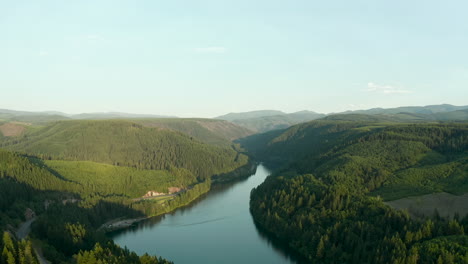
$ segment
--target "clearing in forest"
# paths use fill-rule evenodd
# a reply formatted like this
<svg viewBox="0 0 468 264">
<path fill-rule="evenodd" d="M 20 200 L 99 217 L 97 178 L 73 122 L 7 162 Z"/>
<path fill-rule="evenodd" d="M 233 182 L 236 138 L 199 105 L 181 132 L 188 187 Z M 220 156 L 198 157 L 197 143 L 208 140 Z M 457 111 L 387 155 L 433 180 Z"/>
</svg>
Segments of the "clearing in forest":
<svg viewBox="0 0 468 264">
<path fill-rule="evenodd" d="M 13 136 L 18 136 L 22 134 L 25 130 L 26 129 L 25 125 L 27 125 L 26 123 L 12 122 L 8 123 L 6 123 L 2 125 L 0 125 L 0 131 L 3 135 L 4 136 L 8 137 Z"/>
<path fill-rule="evenodd" d="M 407 210 L 412 217 L 432 216 L 436 209 L 441 217 L 453 217 L 456 212 L 463 218 L 468 212 L 468 193 L 459 196 L 443 192 L 440 193 L 428 194 L 426 195 L 404 198 L 397 200 L 387 202 L 385 203 L 396 209 Z"/>
</svg>

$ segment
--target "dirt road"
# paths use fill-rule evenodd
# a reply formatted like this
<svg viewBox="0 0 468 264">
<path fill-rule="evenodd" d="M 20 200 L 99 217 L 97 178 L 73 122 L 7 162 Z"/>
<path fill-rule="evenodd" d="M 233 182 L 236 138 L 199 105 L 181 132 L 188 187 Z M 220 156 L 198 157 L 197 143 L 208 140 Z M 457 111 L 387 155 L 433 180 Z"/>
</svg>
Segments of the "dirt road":
<svg viewBox="0 0 468 264">
<path fill-rule="evenodd" d="M 31 225 L 36 219 L 35 217 L 31 219 L 22 223 L 18 229 L 16 233 L 16 236 L 19 240 L 23 239 L 28 236 L 31 230 Z"/>
</svg>

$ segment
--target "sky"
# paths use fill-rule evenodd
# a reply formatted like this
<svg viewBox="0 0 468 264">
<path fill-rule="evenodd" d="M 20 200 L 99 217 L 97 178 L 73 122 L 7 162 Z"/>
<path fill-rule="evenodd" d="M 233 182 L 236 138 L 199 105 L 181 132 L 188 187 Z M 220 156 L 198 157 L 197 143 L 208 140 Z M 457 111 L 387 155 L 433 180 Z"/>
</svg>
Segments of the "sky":
<svg viewBox="0 0 468 264">
<path fill-rule="evenodd" d="M 117 111 L 121 112 L 170 115 L 185 117 L 213 117 L 227 113 L 266 109 L 274 109 L 289 112 L 308 110 L 324 113 L 380 107 L 441 104 L 468 105 L 468 1 L 394 0 L 335 0 L 325 1 L 303 0 L 165 0 L 64 0 L 48 1 L 0 0 L 0 108 L 30 111 L 55 110 L 70 113 Z"/>
</svg>

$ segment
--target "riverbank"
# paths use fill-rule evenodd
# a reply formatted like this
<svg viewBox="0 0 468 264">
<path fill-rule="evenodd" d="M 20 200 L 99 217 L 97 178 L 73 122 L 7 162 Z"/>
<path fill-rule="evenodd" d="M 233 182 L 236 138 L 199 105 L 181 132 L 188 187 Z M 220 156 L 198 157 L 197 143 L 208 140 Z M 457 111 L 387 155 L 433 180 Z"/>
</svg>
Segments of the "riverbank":
<svg viewBox="0 0 468 264">
<path fill-rule="evenodd" d="M 247 178 L 255 174 L 257 169 L 258 163 L 251 160 L 249 160 L 249 161 L 246 165 L 242 166 L 231 172 L 212 176 L 212 183 L 214 184 L 223 183 L 227 183 L 232 182 L 238 180 Z"/>
<path fill-rule="evenodd" d="M 105 223 L 100 227 L 99 226 L 98 231 L 100 230 L 104 230 L 105 232 L 116 231 L 114 230 L 124 229 L 130 227 L 139 222 L 148 218 L 150 217 L 142 217 L 138 218 L 126 219 L 121 217 L 121 218 L 114 219 Z"/>
<path fill-rule="evenodd" d="M 193 202 L 198 199 L 211 190 L 213 185 L 224 184 L 238 180 L 245 179 L 255 174 L 257 166 L 255 162 L 249 160 L 249 163 L 231 172 L 212 176 L 207 187 L 196 188 L 197 186 L 206 184 L 206 182 L 198 184 L 188 189 L 171 195 L 167 198 L 172 198 L 165 201 L 161 205 L 158 212 L 154 212 L 146 216 L 135 218 L 127 218 L 122 217 L 110 220 L 99 227 L 98 229 L 107 233 L 110 232 L 126 229 L 136 225 L 140 222 L 150 218 L 170 213 L 179 208 L 190 205 Z M 167 195 L 163 196 L 158 196 L 135 200 L 138 202 L 148 202 L 163 197 L 167 197 Z M 192 191 L 196 191 L 196 195 L 192 195 Z"/>
<path fill-rule="evenodd" d="M 156 217 L 146 220 L 134 227 L 109 234 L 116 244 L 122 247 L 126 247 L 140 255 L 146 253 L 155 254 L 179 264 L 198 263 L 222 263 L 226 264 L 247 263 L 294 264 L 298 263 L 289 253 L 289 249 L 283 250 L 272 245 L 270 239 L 259 233 L 252 219 L 249 209 L 250 191 L 255 187 L 262 183 L 270 173 L 263 165 L 259 165 L 255 174 L 248 178 L 225 184 L 213 184 L 210 192 L 186 206 L 160 217 Z"/>
<path fill-rule="evenodd" d="M 106 233 L 129 228 L 144 220 L 169 213 L 181 207 L 188 205 L 209 191 L 212 188 L 195 188 L 195 187 L 191 189 L 184 192 L 181 192 L 176 195 L 173 195 L 174 199 L 167 201 L 167 204 L 163 204 L 159 207 L 159 211 L 152 213 L 146 216 L 135 218 L 128 218 L 120 217 L 109 221 L 100 226 L 97 230 L 103 231 Z M 194 189 L 198 189 L 197 195 L 190 195 L 190 191 Z M 151 200 L 141 200 L 138 202 L 151 202 Z M 178 198 L 180 202 L 171 202 Z M 182 194 L 185 197 L 181 197 Z M 185 200 L 182 202 L 180 201 Z"/>
</svg>

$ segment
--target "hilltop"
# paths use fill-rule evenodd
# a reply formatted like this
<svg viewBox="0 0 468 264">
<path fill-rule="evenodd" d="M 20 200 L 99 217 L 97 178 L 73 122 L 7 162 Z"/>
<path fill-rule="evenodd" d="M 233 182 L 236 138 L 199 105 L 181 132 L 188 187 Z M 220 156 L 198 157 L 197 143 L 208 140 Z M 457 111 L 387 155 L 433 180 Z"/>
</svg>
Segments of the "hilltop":
<svg viewBox="0 0 468 264">
<path fill-rule="evenodd" d="M 28 208 L 39 215 L 33 226 L 32 234 L 44 245 L 42 249 L 47 259 L 68 263 L 74 255 L 86 260 L 93 251 L 99 252 L 106 251 L 110 256 L 115 255 L 124 263 L 140 263 L 138 257 L 117 246 L 103 235 L 107 222 L 113 222 L 117 219 L 128 219 L 129 223 L 165 213 L 188 204 L 210 190 L 212 184 L 250 175 L 253 168 L 251 162 L 247 156 L 237 151 L 238 146 L 230 140 L 252 134 L 248 130 L 226 121 L 203 119 L 151 119 L 71 120 L 48 122 L 40 125 L 15 122 L 4 122 L 1 127 L 0 147 L 0 228 L 7 229 L 23 221 L 24 210 Z M 170 263 L 146 255 L 141 257 L 142 263 Z"/>
<path fill-rule="evenodd" d="M 186 168 L 203 178 L 215 174 L 224 173 L 239 166 L 245 165 L 246 158 L 242 158 L 226 143 L 228 139 L 224 138 L 224 146 L 211 145 L 181 132 L 157 127 L 149 127 L 139 123 L 127 120 L 105 120 L 99 121 L 89 120 L 61 121 L 42 127 L 27 130 L 22 136 L 4 139 L 2 146 L 7 149 L 35 155 L 47 159 L 74 160 L 83 160 L 144 169 L 166 169 L 172 166 Z M 219 135 L 212 141 L 223 139 L 223 135 Z M 200 134 L 208 141 L 209 135 Z"/>
<path fill-rule="evenodd" d="M 366 110 L 362 110 L 348 111 L 341 113 L 344 114 L 350 113 L 359 114 L 373 114 L 371 115 L 380 114 L 394 114 L 403 113 L 426 114 L 431 114 L 447 112 L 451 112 L 455 111 L 468 109 L 468 106 L 456 106 L 448 104 L 442 104 L 438 105 L 416 106 L 408 106 L 392 108 L 374 108 Z"/>
<path fill-rule="evenodd" d="M 443 122 L 464 121 L 468 121 L 468 106 L 457 106 L 445 104 L 440 105 L 418 106 L 414 106 L 391 108 L 386 109 L 382 108 L 376 108 L 365 110 L 346 111 L 339 113 L 322 114 L 311 111 L 301 111 L 293 113 L 285 113 L 281 111 L 273 110 L 264 110 L 236 113 L 231 113 L 215 118 L 226 120 L 258 133 L 284 129 L 292 126 L 298 124 L 318 119 L 341 121 L 387 122 L 412 123 Z"/>
<path fill-rule="evenodd" d="M 311 111 L 302 111 L 288 114 L 280 111 L 272 110 L 258 110 L 260 111 L 255 111 L 239 113 L 231 113 L 221 116 L 215 118 L 218 119 L 226 120 L 249 129 L 256 132 L 263 132 L 280 129 L 283 129 L 299 123 L 308 121 L 320 118 L 326 115 L 318 113 Z"/>
</svg>

